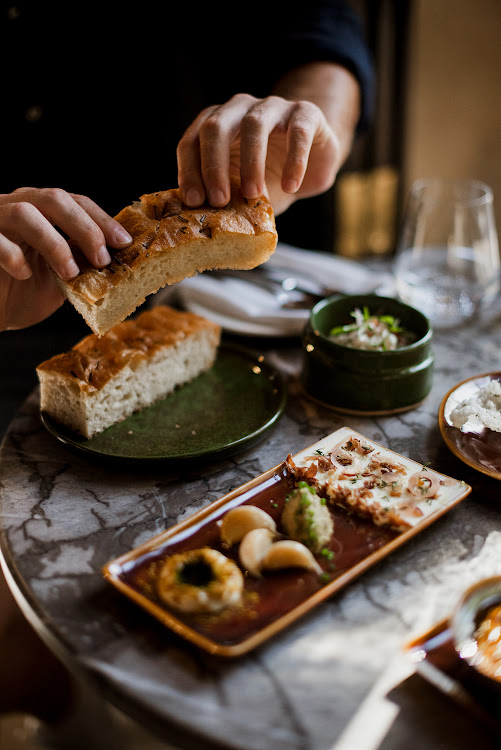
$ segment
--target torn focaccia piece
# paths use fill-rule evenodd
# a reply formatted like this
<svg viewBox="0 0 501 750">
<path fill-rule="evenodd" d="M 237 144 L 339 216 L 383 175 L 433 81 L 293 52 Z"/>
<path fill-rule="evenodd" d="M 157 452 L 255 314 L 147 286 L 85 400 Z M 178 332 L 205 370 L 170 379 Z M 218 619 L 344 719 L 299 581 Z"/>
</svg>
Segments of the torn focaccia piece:
<svg viewBox="0 0 501 750">
<path fill-rule="evenodd" d="M 372 520 L 375 524 L 403 531 L 413 527 L 436 510 L 448 503 L 452 489 L 460 483 L 380 446 L 348 428 L 342 428 L 296 456 L 287 458 L 287 466 L 294 474 L 297 480 L 306 480 L 322 496 L 329 502 L 357 515 Z"/>
<path fill-rule="evenodd" d="M 75 254 L 81 273 L 71 281 L 56 280 L 67 298 L 97 335 L 101 335 L 129 316 L 148 296 L 168 284 L 173 284 L 208 269 L 252 269 L 269 259 L 276 247 L 277 235 L 272 207 L 266 196 L 251 200 L 245 199 L 237 187 L 233 187 L 231 201 L 224 208 L 214 208 L 206 204 L 198 208 L 189 208 L 181 201 L 179 188 L 144 195 L 137 201 L 122 210 L 115 218 L 133 237 L 133 243 L 123 250 L 111 250 L 112 262 L 103 269 L 93 268 L 76 248 Z"/>
</svg>

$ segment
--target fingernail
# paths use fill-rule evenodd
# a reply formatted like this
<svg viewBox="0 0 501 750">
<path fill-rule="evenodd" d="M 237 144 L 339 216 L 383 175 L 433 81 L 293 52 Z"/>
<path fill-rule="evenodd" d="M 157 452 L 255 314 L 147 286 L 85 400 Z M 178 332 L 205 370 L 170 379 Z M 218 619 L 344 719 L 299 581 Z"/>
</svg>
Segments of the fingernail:
<svg viewBox="0 0 501 750">
<path fill-rule="evenodd" d="M 79 268 L 73 258 L 67 262 L 64 268 L 64 272 L 62 278 L 69 280 L 69 279 L 73 278 L 79 274 Z"/>
<path fill-rule="evenodd" d="M 102 246 L 98 252 L 97 257 L 97 261 L 98 265 L 100 265 L 104 266 L 110 263 L 111 261 L 111 257 L 106 247 Z"/>
<path fill-rule="evenodd" d="M 225 195 L 222 190 L 218 189 L 214 189 L 210 191 L 210 204 L 217 206 L 222 206 L 226 204 L 227 200 Z"/>
<path fill-rule="evenodd" d="M 129 245 L 134 240 L 131 236 L 126 230 L 121 228 L 115 231 L 115 243 L 119 245 Z"/>
<path fill-rule="evenodd" d="M 244 194 L 246 198 L 253 199 L 259 197 L 260 194 L 256 183 L 251 182 L 246 184 Z"/>
<path fill-rule="evenodd" d="M 32 272 L 31 267 L 27 264 L 23 264 L 19 269 L 17 274 L 16 277 L 20 280 L 26 280 L 32 277 Z"/>
<path fill-rule="evenodd" d="M 203 197 L 198 190 L 194 188 L 190 188 L 186 195 L 186 203 L 191 206 L 195 206 L 200 205 L 203 201 Z"/>
<path fill-rule="evenodd" d="M 288 179 L 290 180 L 286 180 L 283 184 L 283 188 L 284 192 L 289 193 L 296 193 L 299 188 L 299 183 L 297 180 L 293 179 Z"/>
</svg>

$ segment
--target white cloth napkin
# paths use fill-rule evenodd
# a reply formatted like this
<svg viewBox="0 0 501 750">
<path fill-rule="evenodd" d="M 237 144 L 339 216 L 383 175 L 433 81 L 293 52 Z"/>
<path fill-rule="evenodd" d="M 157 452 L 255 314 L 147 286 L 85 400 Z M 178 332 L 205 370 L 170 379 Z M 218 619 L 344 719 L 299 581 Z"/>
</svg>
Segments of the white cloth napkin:
<svg viewBox="0 0 501 750">
<path fill-rule="evenodd" d="M 218 278 L 202 273 L 166 288 L 155 295 L 155 304 L 169 303 L 173 294 L 184 308 L 209 318 L 229 331 L 246 335 L 267 336 L 294 336 L 300 334 L 309 316 L 309 309 L 283 309 L 276 294 L 238 278 Z M 370 292 L 384 282 L 387 274 L 377 273 L 358 262 L 316 251 L 305 250 L 278 242 L 277 249 L 265 265 L 286 269 L 299 276 L 303 275 L 317 281 L 330 290 L 350 294 Z"/>
<path fill-rule="evenodd" d="M 274 253 L 265 265 L 286 268 L 298 274 L 302 272 L 306 276 L 314 279 L 325 286 L 346 294 L 360 294 L 372 292 L 387 279 L 387 274 L 377 272 L 360 262 L 319 251 L 306 250 L 279 242 Z"/>
</svg>

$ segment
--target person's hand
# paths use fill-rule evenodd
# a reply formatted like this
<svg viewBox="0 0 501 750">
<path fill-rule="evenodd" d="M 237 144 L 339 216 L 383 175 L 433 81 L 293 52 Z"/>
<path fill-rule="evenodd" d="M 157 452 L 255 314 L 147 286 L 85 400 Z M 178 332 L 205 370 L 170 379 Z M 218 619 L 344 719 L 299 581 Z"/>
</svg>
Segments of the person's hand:
<svg viewBox="0 0 501 750">
<path fill-rule="evenodd" d="M 266 189 L 276 214 L 285 210 L 293 200 L 320 194 L 332 185 L 341 162 L 341 150 L 339 141 L 320 108 L 311 101 L 291 101 L 275 95 L 261 100 L 247 94 L 238 94 L 223 105 L 210 107 L 202 111 L 189 127 L 178 144 L 178 179 L 183 201 L 192 207 L 200 205 L 206 198 L 214 207 L 222 207 L 230 201 L 230 178 L 239 178 L 243 195 L 249 199 L 259 197 Z"/>
<path fill-rule="evenodd" d="M 75 242 L 92 265 L 98 268 L 106 266 L 111 260 L 107 246 L 118 249 L 131 243 L 132 239 L 117 222 L 86 196 L 71 194 L 56 188 L 21 188 L 11 193 L 0 195 L 0 330 L 26 327 L 39 322 L 53 313 L 65 301 L 48 265 L 65 281 L 77 276 L 79 271 L 66 238 Z"/>
<path fill-rule="evenodd" d="M 244 197 L 251 199 L 267 192 L 276 214 L 282 213 L 296 200 L 321 194 L 331 187 L 341 166 L 349 153 L 360 114 L 361 96 L 358 81 L 343 65 L 328 61 L 318 61 L 304 64 L 287 72 L 274 84 L 273 95 L 260 100 L 248 94 L 238 94 L 224 104 L 204 109 L 189 127 L 178 144 L 178 180 L 183 200 L 190 206 L 199 206 L 206 198 L 215 207 L 225 206 L 230 199 L 230 185 L 232 180 L 240 181 Z"/>
</svg>

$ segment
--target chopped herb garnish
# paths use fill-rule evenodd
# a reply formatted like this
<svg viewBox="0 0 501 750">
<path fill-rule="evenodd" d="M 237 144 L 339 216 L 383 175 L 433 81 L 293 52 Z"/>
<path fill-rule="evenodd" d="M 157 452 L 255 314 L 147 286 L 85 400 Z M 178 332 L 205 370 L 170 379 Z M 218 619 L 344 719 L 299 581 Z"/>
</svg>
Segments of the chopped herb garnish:
<svg viewBox="0 0 501 750">
<path fill-rule="evenodd" d="M 354 348 L 378 351 L 386 351 L 393 350 L 411 343 L 415 340 L 414 334 L 401 327 L 399 321 L 394 316 L 370 314 L 369 310 L 365 305 L 361 311 L 358 307 L 350 313 L 356 322 L 333 327 L 330 331 L 330 336 L 336 339 L 337 343 Z"/>
</svg>

